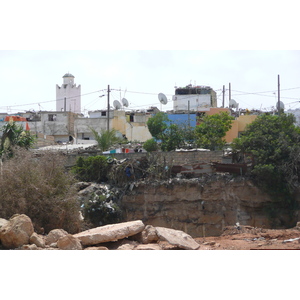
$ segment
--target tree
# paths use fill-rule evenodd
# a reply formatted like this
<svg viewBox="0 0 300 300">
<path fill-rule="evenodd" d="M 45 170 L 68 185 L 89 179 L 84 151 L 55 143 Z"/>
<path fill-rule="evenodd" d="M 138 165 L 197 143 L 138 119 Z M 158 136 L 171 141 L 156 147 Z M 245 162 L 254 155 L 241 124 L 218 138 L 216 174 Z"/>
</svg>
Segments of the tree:
<svg viewBox="0 0 300 300">
<path fill-rule="evenodd" d="M 95 129 L 91 128 L 90 128 L 98 144 L 98 146 L 102 152 L 106 151 L 112 146 L 117 143 L 119 143 L 123 140 L 122 139 L 116 136 L 117 131 L 114 128 L 110 130 L 101 129 L 100 133 L 98 133 Z"/>
<path fill-rule="evenodd" d="M 158 146 L 157 142 L 153 137 L 152 139 L 148 139 L 148 140 L 144 142 L 143 147 L 147 152 L 151 152 L 156 151 L 158 150 Z"/>
<path fill-rule="evenodd" d="M 159 112 L 156 114 L 147 121 L 147 124 L 149 131 L 154 138 L 158 140 L 164 140 L 165 138 L 166 131 L 168 127 L 168 124 L 166 123 L 170 122 L 170 121 L 166 113 L 160 112 Z"/>
<path fill-rule="evenodd" d="M 286 184 L 289 191 L 292 191 L 298 185 L 299 177 L 298 171 L 300 160 L 300 128 L 295 126 L 295 117 L 291 114 L 272 115 L 264 114 L 265 115 L 258 116 L 256 120 L 247 126 L 246 130 L 240 138 L 234 140 L 233 145 L 233 150 L 240 150 L 243 152 L 249 152 L 253 154 L 255 158 L 255 166 L 253 173 L 264 181 L 272 174 L 271 178 L 277 178 L 276 182 L 282 182 Z M 270 175 L 266 177 L 265 170 L 270 170 L 266 172 Z"/>
<path fill-rule="evenodd" d="M 3 132 L 1 140 L 0 149 L 0 154 L 2 158 L 4 154 L 5 155 L 12 158 L 13 154 L 13 149 L 15 146 L 23 148 L 28 149 L 33 145 L 35 141 L 35 136 L 31 135 L 29 131 L 24 131 L 23 126 L 18 124 L 15 121 L 11 120 L 1 128 L 2 133 Z"/>
<path fill-rule="evenodd" d="M 160 112 L 154 116 L 149 119 L 147 123 L 149 131 L 153 137 L 161 142 L 161 149 L 164 151 L 170 151 L 174 150 L 184 144 L 184 132 L 180 126 L 171 122 L 166 113 Z"/>
<path fill-rule="evenodd" d="M 226 143 L 224 138 L 227 132 L 232 126 L 232 121 L 235 119 L 226 112 L 221 112 L 220 114 L 209 115 L 203 116 L 203 122 L 199 125 L 197 125 L 195 129 L 196 141 L 197 146 L 210 149 L 211 150 L 215 150 L 223 148 Z"/>
</svg>

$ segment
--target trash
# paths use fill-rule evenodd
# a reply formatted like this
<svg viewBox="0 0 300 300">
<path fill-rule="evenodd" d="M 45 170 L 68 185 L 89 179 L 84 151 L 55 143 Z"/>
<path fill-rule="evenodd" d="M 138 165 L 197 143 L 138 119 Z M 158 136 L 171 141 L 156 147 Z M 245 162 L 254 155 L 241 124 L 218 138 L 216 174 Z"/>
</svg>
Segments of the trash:
<svg viewBox="0 0 300 300">
<path fill-rule="evenodd" d="M 284 240 L 283 243 L 292 242 L 298 240 L 300 240 L 300 238 L 296 238 L 292 239 Z"/>
</svg>

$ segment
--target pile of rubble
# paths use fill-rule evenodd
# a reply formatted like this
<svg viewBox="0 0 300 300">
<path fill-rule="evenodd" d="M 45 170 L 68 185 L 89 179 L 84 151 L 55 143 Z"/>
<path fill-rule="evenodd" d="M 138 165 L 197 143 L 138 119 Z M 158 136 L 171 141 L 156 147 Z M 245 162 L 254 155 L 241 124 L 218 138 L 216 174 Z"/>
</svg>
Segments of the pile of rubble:
<svg viewBox="0 0 300 300">
<path fill-rule="evenodd" d="M 162 250 L 177 249 L 196 250 L 201 247 L 191 236 L 182 231 L 161 227 L 154 227 L 150 225 L 146 225 L 140 220 L 107 225 L 94 228 L 72 235 L 62 229 L 56 229 L 52 230 L 46 235 L 41 235 L 34 232 L 34 228 L 30 218 L 24 214 L 11 216 L 10 220 L 0 219 L 0 249 L 33 250 Z"/>
</svg>

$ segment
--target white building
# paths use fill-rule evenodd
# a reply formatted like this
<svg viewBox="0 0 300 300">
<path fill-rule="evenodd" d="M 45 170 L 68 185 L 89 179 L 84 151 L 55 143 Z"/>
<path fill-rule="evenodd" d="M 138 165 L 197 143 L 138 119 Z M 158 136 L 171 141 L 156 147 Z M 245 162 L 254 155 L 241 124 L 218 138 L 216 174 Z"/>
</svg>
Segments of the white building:
<svg viewBox="0 0 300 300">
<path fill-rule="evenodd" d="M 195 86 L 189 85 L 185 87 L 180 87 L 175 89 L 175 94 L 173 97 L 173 111 L 186 111 L 188 110 L 193 111 L 209 111 L 211 107 L 217 107 L 217 102 L 216 93 L 211 87 L 207 86 Z"/>
<path fill-rule="evenodd" d="M 62 78 L 63 78 L 63 82 L 62 86 L 56 85 L 56 111 L 79 113 L 81 113 L 81 85 L 77 86 L 74 83 L 74 79 L 75 77 L 71 74 L 70 73 L 66 73 Z"/>
</svg>

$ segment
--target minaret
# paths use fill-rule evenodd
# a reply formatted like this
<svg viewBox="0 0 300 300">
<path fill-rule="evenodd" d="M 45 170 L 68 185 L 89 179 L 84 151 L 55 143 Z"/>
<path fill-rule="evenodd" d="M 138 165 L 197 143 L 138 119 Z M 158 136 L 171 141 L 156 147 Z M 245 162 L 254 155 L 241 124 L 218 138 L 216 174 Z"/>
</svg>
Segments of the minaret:
<svg viewBox="0 0 300 300">
<path fill-rule="evenodd" d="M 75 78 L 72 74 L 68 73 L 67 73 L 62 77 L 63 79 L 63 83 L 60 88 L 57 84 L 56 87 L 56 111 L 70 111 L 76 113 L 81 113 L 81 84 L 77 87 L 74 83 L 74 78 Z"/>
</svg>

